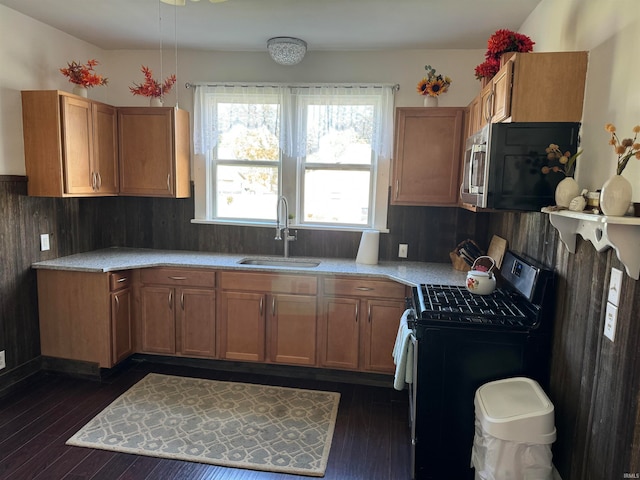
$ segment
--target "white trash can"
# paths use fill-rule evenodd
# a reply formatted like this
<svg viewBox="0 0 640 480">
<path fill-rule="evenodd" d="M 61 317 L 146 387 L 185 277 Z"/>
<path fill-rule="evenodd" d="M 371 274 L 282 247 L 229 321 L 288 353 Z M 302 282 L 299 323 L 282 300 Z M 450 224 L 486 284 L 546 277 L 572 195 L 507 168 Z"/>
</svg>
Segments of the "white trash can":
<svg viewBox="0 0 640 480">
<path fill-rule="evenodd" d="M 554 424 L 554 406 L 538 383 L 528 378 L 516 377 L 487 383 L 477 389 L 474 400 L 475 410 L 475 433 L 471 462 L 475 470 L 475 480 L 551 480 L 553 474 L 551 444 L 556 440 L 556 430 Z"/>
</svg>

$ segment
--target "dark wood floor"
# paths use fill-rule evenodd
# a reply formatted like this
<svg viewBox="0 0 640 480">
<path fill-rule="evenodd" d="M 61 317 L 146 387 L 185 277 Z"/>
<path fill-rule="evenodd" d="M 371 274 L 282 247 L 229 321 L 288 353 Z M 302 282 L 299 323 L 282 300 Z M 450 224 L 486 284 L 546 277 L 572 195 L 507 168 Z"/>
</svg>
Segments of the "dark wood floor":
<svg viewBox="0 0 640 480">
<path fill-rule="evenodd" d="M 65 441 L 111 402 L 149 372 L 322 390 L 337 391 L 342 394 L 325 479 L 330 480 L 401 480 L 410 479 L 409 452 L 408 402 L 406 393 L 387 388 L 332 382 L 200 369 L 188 367 L 145 362 L 131 362 L 125 369 L 103 382 L 84 380 L 53 374 L 41 374 L 40 378 L 28 387 L 0 400 L 0 479 L 74 480 L 87 479 L 123 480 L 127 479 L 288 480 L 310 478 L 299 476 L 229 468 L 83 448 L 66 446 Z"/>
</svg>

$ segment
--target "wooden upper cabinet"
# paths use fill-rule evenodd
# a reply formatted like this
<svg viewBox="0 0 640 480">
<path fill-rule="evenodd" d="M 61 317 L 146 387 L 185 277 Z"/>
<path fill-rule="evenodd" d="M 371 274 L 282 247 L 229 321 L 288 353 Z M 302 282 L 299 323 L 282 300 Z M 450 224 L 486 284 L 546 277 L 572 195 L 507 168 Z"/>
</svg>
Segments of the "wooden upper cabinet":
<svg viewBox="0 0 640 480">
<path fill-rule="evenodd" d="M 458 179 L 462 149 L 464 108 L 440 107 L 429 108 L 405 107 L 396 109 L 395 142 L 395 157 L 393 161 L 393 187 L 391 203 L 397 205 L 452 206 L 457 204 L 459 183 Z"/>
<path fill-rule="evenodd" d="M 64 197 L 116 195 L 118 190 L 117 177 L 117 134 L 115 108 L 65 92 L 53 91 L 22 91 L 22 98 L 24 149 L 25 149 L 25 167 L 28 179 L 28 194 L 34 196 Z"/>
<path fill-rule="evenodd" d="M 188 112 L 170 107 L 120 107 L 118 111 L 120 195 L 185 198 L 190 196 L 190 177 L 189 173 L 190 149 Z"/>
<path fill-rule="evenodd" d="M 119 190 L 118 159 L 118 143 L 117 120 L 117 112 L 116 108 L 109 105 L 94 102 L 92 105 L 92 114 L 94 138 L 93 141 L 95 182 L 97 194 L 117 194 Z"/>
<path fill-rule="evenodd" d="M 588 56 L 588 52 L 545 52 L 543 53 L 517 53 L 510 58 L 492 80 L 493 93 L 491 122 L 495 123 L 503 121 L 520 122 L 580 122 L 582 118 Z M 562 78 L 558 79 L 558 71 L 562 71 Z"/>
</svg>

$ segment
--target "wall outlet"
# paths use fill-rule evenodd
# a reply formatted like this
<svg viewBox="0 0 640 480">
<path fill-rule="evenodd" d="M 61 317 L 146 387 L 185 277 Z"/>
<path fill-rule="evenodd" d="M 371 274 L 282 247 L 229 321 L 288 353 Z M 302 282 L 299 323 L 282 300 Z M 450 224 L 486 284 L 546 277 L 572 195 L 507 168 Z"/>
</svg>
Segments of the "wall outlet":
<svg viewBox="0 0 640 480">
<path fill-rule="evenodd" d="M 46 251 L 50 250 L 50 245 L 49 234 L 41 234 L 40 237 L 40 247 L 41 251 Z"/>
<path fill-rule="evenodd" d="M 604 335 L 608 338 L 613 342 L 615 337 L 615 333 L 617 320 L 617 312 L 618 308 L 614 305 L 608 302 L 607 302 L 605 318 L 604 331 Z"/>
<path fill-rule="evenodd" d="M 619 306 L 622 278 L 622 271 L 612 267 L 611 271 L 609 288 L 608 297 L 608 302 L 616 306 Z"/>
<path fill-rule="evenodd" d="M 6 362 L 5 355 L 5 351 L 3 350 L 4 351 L 0 351 L 0 370 L 6 368 Z"/>
<path fill-rule="evenodd" d="M 401 258 L 407 258 L 408 254 L 408 244 L 399 244 L 398 257 Z"/>
</svg>

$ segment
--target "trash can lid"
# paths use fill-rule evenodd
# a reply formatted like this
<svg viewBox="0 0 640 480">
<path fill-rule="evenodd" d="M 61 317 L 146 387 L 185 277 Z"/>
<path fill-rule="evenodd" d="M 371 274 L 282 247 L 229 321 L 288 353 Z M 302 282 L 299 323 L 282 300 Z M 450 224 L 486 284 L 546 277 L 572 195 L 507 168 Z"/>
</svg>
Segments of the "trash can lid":
<svg viewBox="0 0 640 480">
<path fill-rule="evenodd" d="M 474 401 L 476 416 L 482 427 L 488 434 L 501 439 L 522 443 L 549 444 L 555 442 L 556 432 L 554 425 L 554 406 L 540 386 L 536 381 L 523 377 L 515 377 L 487 383 L 477 389 Z"/>
</svg>

